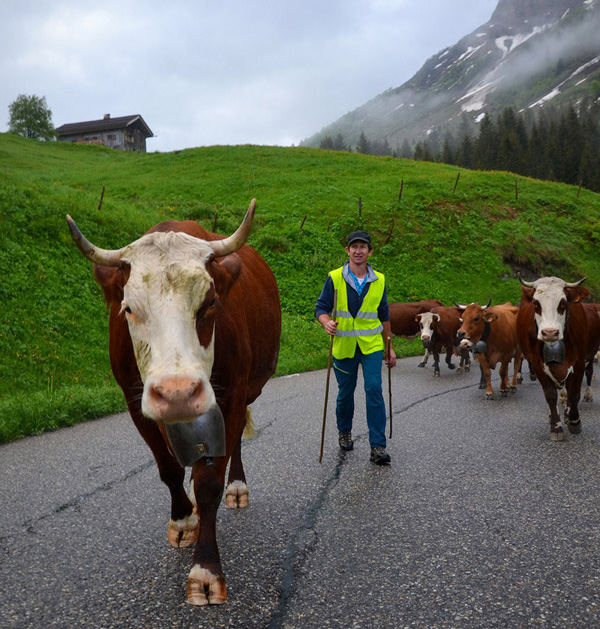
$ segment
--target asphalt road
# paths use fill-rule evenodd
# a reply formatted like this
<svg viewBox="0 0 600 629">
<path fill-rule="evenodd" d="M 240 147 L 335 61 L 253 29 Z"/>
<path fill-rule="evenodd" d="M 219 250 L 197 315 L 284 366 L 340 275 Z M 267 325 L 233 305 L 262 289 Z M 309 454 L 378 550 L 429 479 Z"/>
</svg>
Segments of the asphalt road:
<svg viewBox="0 0 600 629">
<path fill-rule="evenodd" d="M 126 415 L 117 415 L 0 447 L 0 627 L 158 627 L 320 628 L 325 627 L 600 627 L 600 391 L 596 390 L 597 402 L 581 404 L 583 433 L 556 444 L 550 441 L 547 410 L 539 384 L 527 378 L 514 396 L 487 401 L 478 387 L 479 370 L 461 375 L 442 367 L 442 378 L 432 379 L 432 368 L 417 369 L 418 358 L 402 359 L 393 371 L 393 437 L 388 445 L 393 465 L 381 469 L 370 463 L 362 396 L 357 403 L 354 452 L 338 453 L 334 416 L 335 384 L 332 380 L 323 463 L 318 463 L 326 371 L 273 379 L 253 407 L 258 436 L 242 445 L 251 499 L 247 510 L 219 509 L 218 534 L 229 599 L 224 605 L 195 608 L 185 603 L 186 580 L 191 564 L 191 549 L 175 550 L 167 544 L 168 494 L 159 480 L 152 457 Z"/>
</svg>

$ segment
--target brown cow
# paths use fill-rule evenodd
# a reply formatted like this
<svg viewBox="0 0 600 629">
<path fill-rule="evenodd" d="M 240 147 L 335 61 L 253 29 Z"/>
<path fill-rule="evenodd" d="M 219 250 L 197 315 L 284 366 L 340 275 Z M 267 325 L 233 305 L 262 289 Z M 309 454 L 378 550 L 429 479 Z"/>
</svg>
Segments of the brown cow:
<svg viewBox="0 0 600 629">
<path fill-rule="evenodd" d="M 172 547 L 188 546 L 197 541 L 188 580 L 187 601 L 194 605 L 217 604 L 226 601 L 226 586 L 216 539 L 216 515 L 223 493 L 226 467 L 231 457 L 227 502 L 228 506 L 247 506 L 247 490 L 241 458 L 241 439 L 251 405 L 275 370 L 279 347 L 281 320 L 279 294 L 274 276 L 264 260 L 247 244 L 256 206 L 253 199 L 242 223 L 234 235 L 223 239 L 190 221 L 167 221 L 154 227 L 141 238 L 117 251 L 100 250 L 86 240 L 70 217 L 66 216 L 73 236 L 82 253 L 95 263 L 94 271 L 110 309 L 109 346 L 112 371 L 125 396 L 132 419 L 155 457 L 160 477 L 171 493 L 171 517 L 167 535 Z M 184 489 L 185 466 L 192 467 L 193 493 L 189 498 Z"/>
<path fill-rule="evenodd" d="M 567 393 L 567 404 L 565 408 L 565 418 L 569 431 L 574 434 L 581 433 L 581 422 L 578 407 L 586 360 L 586 349 L 588 345 L 588 327 L 586 313 L 581 302 L 590 292 L 580 285 L 585 279 L 570 284 L 557 277 L 543 277 L 533 282 L 522 281 L 522 296 L 517 321 L 518 341 L 524 355 L 530 363 L 542 387 L 550 413 L 550 438 L 554 441 L 564 440 L 564 432 L 557 405 L 559 392 L 565 385 Z"/>
<path fill-rule="evenodd" d="M 586 314 L 588 329 L 588 340 L 586 354 L 586 365 L 585 369 L 586 385 L 586 389 L 583 398 L 585 402 L 593 402 L 593 394 L 591 388 L 591 383 L 593 378 L 594 364 L 594 360 L 600 347 L 600 304 L 594 303 L 582 303 Z"/>
<path fill-rule="evenodd" d="M 420 313 L 428 312 L 431 308 L 444 305 L 442 301 L 438 300 L 429 299 L 411 302 L 389 302 L 389 314 L 391 331 L 393 335 L 411 339 L 417 336 L 420 331 L 419 325 L 415 318 Z M 424 367 L 429 357 L 430 353 L 427 349 L 419 366 Z"/>
<path fill-rule="evenodd" d="M 457 332 L 461 324 L 460 320 L 461 310 L 454 306 L 440 306 L 432 308 L 429 312 L 417 314 L 416 319 L 419 324 L 424 348 L 433 354 L 434 377 L 440 377 L 439 360 L 440 355 L 444 348 L 446 349 L 446 363 L 449 369 L 454 370 L 455 366 L 452 362 L 452 354 L 458 354 L 460 358 L 458 373 L 470 370 L 470 357 L 469 350 L 460 347 L 457 336 Z M 419 366 L 424 367 L 426 363 L 425 357 Z"/>
<path fill-rule="evenodd" d="M 472 349 L 474 354 L 478 358 L 486 385 L 486 399 L 493 399 L 493 390 L 491 384 L 491 371 L 500 363 L 499 375 L 501 379 L 500 390 L 501 396 L 505 397 L 508 393 L 509 389 L 514 391 L 520 378 L 521 352 L 517 344 L 516 327 L 516 319 L 518 308 L 509 302 L 501 305 L 493 306 L 489 303 L 484 307 L 477 303 L 473 303 L 467 306 L 459 305 L 462 311 L 462 324 L 458 331 L 457 335 L 463 348 Z M 509 387 L 508 376 L 509 363 L 514 358 L 514 370 L 512 380 Z"/>
</svg>

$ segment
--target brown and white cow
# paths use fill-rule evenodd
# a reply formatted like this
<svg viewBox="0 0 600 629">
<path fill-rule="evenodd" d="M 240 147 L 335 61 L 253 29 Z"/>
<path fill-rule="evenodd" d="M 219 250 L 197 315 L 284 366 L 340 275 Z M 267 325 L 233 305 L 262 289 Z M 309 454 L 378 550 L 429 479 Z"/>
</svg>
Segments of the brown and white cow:
<svg viewBox="0 0 600 629">
<path fill-rule="evenodd" d="M 458 373 L 470 370 L 470 357 L 469 350 L 460 347 L 457 336 L 457 332 L 460 327 L 461 310 L 455 306 L 438 306 L 433 308 L 428 312 L 417 314 L 416 319 L 420 327 L 420 335 L 425 349 L 433 354 L 434 377 L 440 377 L 439 358 L 445 347 L 446 353 L 446 362 L 448 369 L 452 370 L 456 368 L 452 361 L 452 355 L 457 354 L 460 358 Z M 424 367 L 426 363 L 425 357 L 419 366 Z"/>
<path fill-rule="evenodd" d="M 509 302 L 492 307 L 489 302 L 485 307 L 475 302 L 469 305 L 458 305 L 462 312 L 462 324 L 457 333 L 461 346 L 466 349 L 471 349 L 479 361 L 486 386 L 486 399 L 493 399 L 493 389 L 491 383 L 491 371 L 500 363 L 499 374 L 501 379 L 500 392 L 503 397 L 508 395 L 509 389 L 514 391 L 520 378 L 521 354 L 517 341 L 516 328 L 516 320 L 518 309 Z M 509 385 L 508 371 L 510 362 L 514 359 L 513 377 Z"/>
<path fill-rule="evenodd" d="M 568 283 L 558 277 L 543 277 L 533 282 L 522 281 L 522 296 L 517 321 L 518 341 L 524 355 L 530 363 L 542 387 L 550 413 L 550 439 L 556 441 L 564 440 L 564 433 L 558 409 L 558 393 L 565 386 L 567 393 L 567 403 L 565 409 L 565 418 L 569 431 L 574 434 L 581 433 L 581 421 L 579 417 L 578 405 L 585 368 L 588 343 L 588 322 L 582 302 L 590 292 L 580 285 L 585 278 L 573 283 Z"/>
<path fill-rule="evenodd" d="M 188 580 L 187 601 L 194 605 L 217 604 L 226 601 L 226 585 L 216 540 L 216 515 L 223 493 L 226 468 L 231 458 L 227 502 L 229 506 L 247 506 L 247 490 L 241 458 L 241 439 L 247 420 L 247 410 L 275 371 L 280 343 L 281 315 L 277 284 L 271 270 L 254 249 L 244 244 L 251 230 L 255 208 L 253 199 L 242 223 L 234 235 L 223 239 L 191 221 L 169 221 L 159 224 L 136 241 L 118 250 L 101 250 L 84 238 L 70 216 L 66 216 L 73 236 L 84 256 L 94 262 L 95 277 L 103 289 L 109 310 L 109 348 L 112 371 L 125 396 L 132 419 L 155 457 L 160 477 L 171 493 L 171 516 L 167 538 L 174 548 L 196 544 Z M 198 420 L 219 410 L 221 429 L 224 433 L 223 455 L 204 457 L 206 442 L 200 443 L 191 463 L 193 484 L 192 501 L 184 489 L 185 466 L 170 434 L 181 434 Z"/>
<path fill-rule="evenodd" d="M 411 339 L 416 337 L 420 332 L 419 324 L 416 320 L 417 314 L 428 312 L 431 308 L 445 305 L 439 300 L 429 299 L 410 302 L 389 302 L 389 309 L 390 326 L 392 335 Z M 424 367 L 431 353 L 427 349 L 419 366 Z"/>
</svg>

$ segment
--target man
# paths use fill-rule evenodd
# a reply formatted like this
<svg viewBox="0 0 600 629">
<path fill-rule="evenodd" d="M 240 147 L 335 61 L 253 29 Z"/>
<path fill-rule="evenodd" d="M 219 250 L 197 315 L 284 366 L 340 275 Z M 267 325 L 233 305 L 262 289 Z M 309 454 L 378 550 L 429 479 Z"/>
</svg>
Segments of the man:
<svg viewBox="0 0 600 629">
<path fill-rule="evenodd" d="M 387 465 L 392 460 L 386 450 L 386 412 L 382 389 L 381 365 L 387 346 L 387 339 L 391 334 L 385 279 L 382 273 L 374 271 L 368 261 L 373 252 L 370 235 L 365 231 L 356 231 L 349 234 L 345 249 L 349 259 L 344 266 L 330 272 L 315 306 L 315 316 L 328 334 L 333 335 L 333 366 L 338 386 L 336 414 L 340 448 L 345 451 L 353 450 L 352 427 L 354 411 L 354 394 L 357 382 L 359 364 L 362 364 L 366 402 L 367 423 L 371 450 L 370 459 L 374 464 Z M 385 356 L 385 362 L 390 368 L 396 364 L 396 355 L 390 343 L 389 356 Z M 337 290 L 337 305 L 334 322 L 332 317 L 335 290 Z"/>
</svg>

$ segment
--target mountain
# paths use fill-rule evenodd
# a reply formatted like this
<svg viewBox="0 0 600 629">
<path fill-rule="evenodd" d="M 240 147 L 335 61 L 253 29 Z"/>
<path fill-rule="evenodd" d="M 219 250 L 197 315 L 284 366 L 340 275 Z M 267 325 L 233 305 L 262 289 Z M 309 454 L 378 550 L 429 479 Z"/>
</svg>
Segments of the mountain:
<svg viewBox="0 0 600 629">
<path fill-rule="evenodd" d="M 487 114 L 493 116 L 509 105 L 517 111 L 534 111 L 549 104 L 576 103 L 585 97 L 600 100 L 600 0 L 500 0 L 490 20 L 455 44 L 432 56 L 411 79 L 399 87 L 390 89 L 337 120 L 303 142 L 305 146 L 319 146 L 325 137 L 342 137 L 346 146 L 356 146 L 362 133 L 371 141 L 386 141 L 392 147 L 399 147 L 405 140 L 412 142 L 423 140 L 435 130 L 439 132 L 453 131 L 462 123 L 476 124 Z"/>
</svg>

